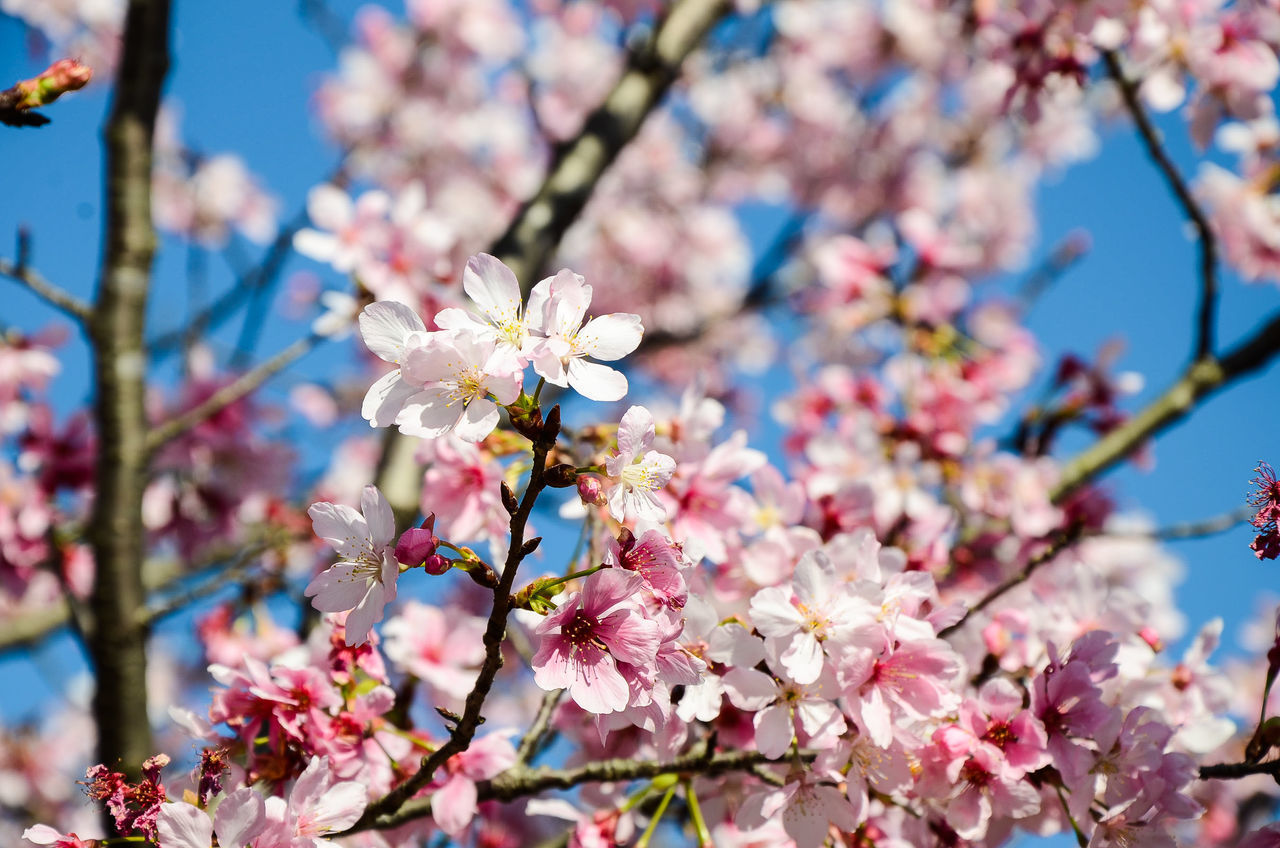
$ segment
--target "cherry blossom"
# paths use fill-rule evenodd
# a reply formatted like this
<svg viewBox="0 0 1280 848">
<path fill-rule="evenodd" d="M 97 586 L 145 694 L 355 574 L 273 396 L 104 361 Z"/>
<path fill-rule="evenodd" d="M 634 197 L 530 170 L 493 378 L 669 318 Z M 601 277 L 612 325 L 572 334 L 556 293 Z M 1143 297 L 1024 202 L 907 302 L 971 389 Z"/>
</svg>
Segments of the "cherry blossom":
<svg viewBox="0 0 1280 848">
<path fill-rule="evenodd" d="M 367 486 L 361 494 L 361 513 L 345 505 L 323 502 L 312 505 L 308 511 L 316 534 L 330 544 L 340 557 L 339 562 L 319 574 L 307 585 L 306 592 L 316 609 L 325 612 L 351 611 L 346 620 L 346 638 L 348 646 L 366 642 L 373 624 L 382 619 L 386 604 L 395 600 L 399 566 L 393 555 L 395 532 L 394 516 L 385 498 L 374 486 Z"/>
<path fill-rule="evenodd" d="M 617 452 L 606 461 L 605 468 L 609 478 L 606 485 L 606 496 L 610 512 L 620 521 L 629 516 L 658 522 L 666 516 L 665 510 L 655 493 L 667 484 L 676 469 L 676 463 L 671 457 L 652 449 L 655 435 L 655 424 L 652 414 L 642 406 L 631 406 L 623 416 L 618 426 L 617 438 L 618 442 Z"/>
<path fill-rule="evenodd" d="M 572 594 L 538 625 L 536 632 L 541 639 L 532 663 L 537 684 L 544 689 L 564 688 L 578 705 L 588 712 L 606 714 L 625 709 L 631 699 L 628 684 L 618 666 L 623 663 L 644 668 L 655 663 L 659 643 L 658 624 L 644 616 L 637 604 L 636 596 L 644 584 L 640 575 L 616 569 L 605 569 L 587 577 L 581 592 Z"/>
</svg>

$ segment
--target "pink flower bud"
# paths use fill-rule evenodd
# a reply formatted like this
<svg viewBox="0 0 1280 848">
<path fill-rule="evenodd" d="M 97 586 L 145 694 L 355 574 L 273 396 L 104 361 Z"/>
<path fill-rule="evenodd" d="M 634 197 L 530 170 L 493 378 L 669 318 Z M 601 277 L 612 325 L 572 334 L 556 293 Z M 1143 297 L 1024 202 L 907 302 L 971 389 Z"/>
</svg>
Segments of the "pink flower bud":
<svg viewBox="0 0 1280 848">
<path fill-rule="evenodd" d="M 598 477 L 586 475 L 579 475 L 576 482 L 578 494 L 585 504 L 598 506 L 604 503 L 602 484 Z"/>
<path fill-rule="evenodd" d="M 437 539 L 430 530 L 423 528 L 413 528 L 408 530 L 400 537 L 395 548 L 395 556 L 398 561 L 412 567 L 422 564 L 429 557 L 434 556 L 437 545 Z"/>
<path fill-rule="evenodd" d="M 425 558 L 423 565 L 425 571 L 430 574 L 435 575 L 439 575 L 443 574 L 450 569 L 451 563 L 448 559 L 439 554 L 433 554 Z"/>
<path fill-rule="evenodd" d="M 39 107 L 51 103 L 64 93 L 82 88 L 89 82 L 92 76 L 92 69 L 88 66 L 71 59 L 63 59 L 56 62 L 37 77 L 20 82 L 15 87 L 24 96 L 16 108 L 23 109 Z"/>
<path fill-rule="evenodd" d="M 1163 650 L 1164 644 L 1159 635 L 1151 626 L 1145 626 L 1139 630 L 1138 635 L 1155 652 L 1159 652 Z"/>
</svg>

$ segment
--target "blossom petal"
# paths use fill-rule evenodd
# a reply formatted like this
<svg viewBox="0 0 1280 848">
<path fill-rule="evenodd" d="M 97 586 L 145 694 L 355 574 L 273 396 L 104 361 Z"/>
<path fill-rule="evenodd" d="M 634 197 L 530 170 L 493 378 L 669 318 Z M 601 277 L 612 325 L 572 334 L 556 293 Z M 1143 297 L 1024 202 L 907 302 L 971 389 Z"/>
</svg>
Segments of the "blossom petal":
<svg viewBox="0 0 1280 848">
<path fill-rule="evenodd" d="M 471 821 L 477 812 L 477 794 L 475 782 L 461 775 L 454 775 L 432 795 L 432 817 L 440 829 L 451 836 L 457 836 Z"/>
<path fill-rule="evenodd" d="M 588 399 L 603 402 L 618 401 L 628 393 L 628 379 L 620 372 L 607 366 L 588 362 L 580 358 L 570 359 L 568 366 L 568 380 L 570 387 Z"/>
<path fill-rule="evenodd" d="M 388 427 L 394 424 L 397 416 L 408 398 L 421 390 L 404 379 L 399 368 L 382 377 L 371 386 L 364 398 L 361 411 L 363 417 L 374 427 Z"/>
<path fill-rule="evenodd" d="M 425 438 L 437 438 L 452 430 L 457 424 L 465 410 L 461 405 L 453 402 L 451 393 L 446 389 L 435 387 L 424 390 L 410 397 L 398 415 L 395 423 L 403 434 Z"/>
<path fill-rule="evenodd" d="M 266 824 L 265 802 L 259 794 L 249 787 L 242 787 L 229 795 L 218 805 L 214 818 L 214 828 L 221 846 L 244 846 L 262 831 Z"/>
<path fill-rule="evenodd" d="M 366 346 L 378 357 L 398 365 L 403 361 L 410 340 L 415 333 L 425 333 L 426 329 L 420 317 L 406 305 L 395 301 L 378 301 L 365 307 L 359 317 L 360 332 Z"/>
<path fill-rule="evenodd" d="M 312 598 L 312 604 L 320 612 L 341 612 L 353 609 L 363 600 L 369 588 L 367 578 L 354 576 L 354 564 L 343 562 L 331 567 L 315 577 L 305 589 L 304 596 Z"/>
<path fill-rule="evenodd" d="M 578 349 L 595 359 L 603 361 L 614 361 L 631 353 L 639 346 L 643 333 L 643 327 L 640 316 L 628 313 L 614 313 L 593 318 L 577 333 Z"/>
<path fill-rule="evenodd" d="M 190 804 L 181 802 L 162 804 L 158 813 L 157 824 L 159 843 L 167 848 L 207 848 L 211 845 L 213 832 L 213 822 L 205 812 Z"/>
<path fill-rule="evenodd" d="M 793 738 L 792 722 L 789 707 L 781 703 L 768 707 L 754 716 L 756 745 L 761 754 L 770 759 L 775 759 L 784 755 L 790 746 Z"/>
<path fill-rule="evenodd" d="M 326 541 L 343 559 L 356 559 L 364 550 L 369 536 L 368 525 L 364 518 L 352 508 L 344 504 L 335 504 L 327 502 L 319 502 L 312 505 L 308 510 L 315 534 Z"/>
<path fill-rule="evenodd" d="M 455 433 L 462 440 L 472 442 L 479 442 L 488 436 L 498 425 L 500 418 L 498 408 L 491 400 L 480 398 L 471 401 L 466 407 L 456 426 Z"/>
<path fill-rule="evenodd" d="M 522 301 L 519 284 L 511 269 L 495 257 L 482 253 L 473 256 L 468 260 L 463 276 L 463 288 L 466 293 L 486 314 L 498 321 L 513 320 L 518 316 Z"/>
</svg>

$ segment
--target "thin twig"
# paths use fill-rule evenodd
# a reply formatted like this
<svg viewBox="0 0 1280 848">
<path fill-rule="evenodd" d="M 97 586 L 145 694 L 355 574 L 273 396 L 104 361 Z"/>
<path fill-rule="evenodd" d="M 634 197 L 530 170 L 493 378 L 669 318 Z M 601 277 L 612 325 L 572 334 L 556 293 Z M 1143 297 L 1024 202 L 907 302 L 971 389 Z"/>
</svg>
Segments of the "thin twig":
<svg viewBox="0 0 1280 848">
<path fill-rule="evenodd" d="M 152 356 L 163 356 L 181 349 L 185 338 L 202 336 L 207 330 L 214 329 L 235 315 L 239 307 L 259 289 L 269 285 L 277 277 L 292 250 L 293 236 L 309 221 L 304 210 L 281 227 L 274 241 L 257 265 L 239 276 L 235 284 L 194 315 L 186 325 L 165 332 L 148 341 L 147 349 Z"/>
<path fill-rule="evenodd" d="M 1125 76 L 1116 51 L 1103 51 L 1103 59 L 1110 77 L 1115 81 L 1127 109 L 1136 125 L 1148 155 L 1161 172 L 1185 215 L 1193 225 L 1198 237 L 1201 290 L 1197 316 L 1194 360 L 1202 360 L 1214 356 L 1218 283 L 1217 276 L 1217 243 L 1209 221 L 1184 179 L 1164 149 L 1158 132 L 1140 102 L 1137 83 Z"/>
<path fill-rule="evenodd" d="M 199 601 L 226 588 L 244 583 L 252 571 L 252 566 L 273 546 L 267 542 L 248 549 L 227 565 L 219 567 L 204 580 L 168 597 L 150 602 L 145 611 L 145 620 L 149 625 L 153 625 L 167 617 L 182 611 Z"/>
<path fill-rule="evenodd" d="M 367 808 L 352 830 L 367 829 L 384 816 L 392 815 L 430 782 L 436 771 L 452 756 L 466 751 L 481 721 L 481 710 L 503 661 L 502 650 L 511 602 L 511 592 L 519 566 L 530 551 L 526 549 L 525 530 L 535 502 L 546 486 L 545 474 L 547 458 L 559 435 L 560 407 L 553 407 L 540 433 L 533 443 L 533 456 L 529 480 L 522 498 L 509 523 L 510 541 L 499 585 L 493 589 L 493 604 L 483 638 L 485 657 L 475 683 L 466 700 L 463 713 L 447 741 L 423 759 L 417 772 Z"/>
<path fill-rule="evenodd" d="M 1242 507 L 1235 510 L 1202 520 L 1177 523 L 1149 531 L 1117 532 L 1103 531 L 1095 535 L 1111 538 L 1141 538 L 1165 541 L 1175 541 L 1201 538 L 1226 532 L 1249 521 L 1253 517 L 1254 511 L 1251 507 Z"/>
<path fill-rule="evenodd" d="M 989 591 L 976 603 L 967 610 L 959 620 L 938 632 L 938 638 L 946 638 L 963 627 L 966 622 L 976 613 L 981 611 L 1008 592 L 1025 582 L 1042 566 L 1051 561 L 1080 538 L 1081 533 L 1079 526 L 1070 529 L 1056 531 L 1044 540 L 1049 544 L 1043 551 L 1031 558 L 1023 568 Z"/>
<path fill-rule="evenodd" d="M 530 728 L 521 741 L 517 751 L 517 762 L 521 764 L 528 764 L 542 746 L 544 740 L 550 727 L 550 722 L 563 694 L 563 690 L 557 689 L 545 693 L 536 716 Z"/>
<path fill-rule="evenodd" d="M 92 313 L 92 307 L 86 302 L 57 286 L 31 268 L 0 259 L 0 276 L 8 277 L 24 285 L 27 289 L 50 305 L 80 322 L 86 321 Z"/>
<path fill-rule="evenodd" d="M 147 450 L 153 453 L 168 442 L 193 428 L 254 391 L 270 378 L 299 359 L 324 340 L 324 336 L 312 334 L 298 340 L 275 355 L 212 394 L 201 403 L 153 428 L 148 432 L 146 440 Z"/>
</svg>

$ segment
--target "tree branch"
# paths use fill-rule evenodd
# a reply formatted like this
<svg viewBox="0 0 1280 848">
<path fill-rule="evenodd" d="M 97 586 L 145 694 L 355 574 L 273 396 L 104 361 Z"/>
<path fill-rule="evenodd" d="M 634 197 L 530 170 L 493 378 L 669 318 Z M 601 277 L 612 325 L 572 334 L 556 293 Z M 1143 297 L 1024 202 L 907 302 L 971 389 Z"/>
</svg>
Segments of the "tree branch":
<svg viewBox="0 0 1280 848">
<path fill-rule="evenodd" d="M 35 270 L 0 259 L 0 276 L 8 277 L 22 284 L 27 289 L 50 305 L 80 322 L 88 320 L 92 312 L 90 305 L 49 281 Z"/>
<path fill-rule="evenodd" d="M 548 175 L 538 192 L 526 202 L 495 246 L 493 253 L 513 270 L 526 299 L 537 276 L 587 202 L 596 183 L 623 148 L 635 137 L 644 121 L 678 76 L 683 63 L 717 22 L 732 10 L 732 4 L 723 0 L 681 0 L 671 6 L 648 42 L 632 50 L 627 69 L 604 102 L 588 116 L 579 136 L 558 150 Z"/>
<path fill-rule="evenodd" d="M 1005 594 L 1028 580 L 1037 569 L 1054 559 L 1066 549 L 1079 540 L 1081 534 L 1080 527 L 1056 531 L 1045 539 L 1049 546 L 1030 559 L 1022 569 L 989 591 L 975 604 L 968 609 L 959 620 L 939 631 L 937 636 L 944 639 L 961 629 L 970 617 L 984 609 Z"/>
<path fill-rule="evenodd" d="M 1193 196 L 1186 182 L 1164 149 L 1158 131 L 1152 123 L 1139 99 L 1137 83 L 1126 76 L 1115 51 L 1103 51 L 1103 59 L 1110 77 L 1115 81 L 1127 109 L 1135 123 L 1148 155 L 1160 171 L 1187 218 L 1194 226 L 1198 237 L 1201 290 L 1197 316 L 1194 360 L 1202 360 L 1213 356 L 1215 348 L 1216 315 L 1218 283 L 1217 278 L 1217 247 L 1216 240 L 1207 217 Z"/>
<path fill-rule="evenodd" d="M 557 689 L 545 693 L 533 722 L 521 741 L 517 751 L 517 762 L 521 764 L 528 764 L 537 753 L 541 747 L 549 729 L 551 719 L 565 691 Z"/>
<path fill-rule="evenodd" d="M 588 117 L 578 138 L 566 143 L 559 151 L 539 191 L 518 212 L 505 233 L 489 251 L 513 269 L 526 298 L 538 274 L 578 216 L 603 173 L 632 138 L 679 74 L 680 67 L 714 25 L 733 9 L 728 0 L 676 0 L 658 25 L 648 43 L 630 54 L 627 69 L 603 104 Z M 413 459 L 416 442 L 392 429 L 385 436 L 375 483 L 393 507 L 399 528 L 407 527 L 416 514 L 421 487 L 421 468 Z"/>
<path fill-rule="evenodd" d="M 200 424 L 257 389 L 270 378 L 312 350 L 325 336 L 312 334 L 296 341 L 275 355 L 216 391 L 202 402 L 188 410 L 151 429 L 146 435 L 146 450 L 152 454 L 168 442 Z"/>
<path fill-rule="evenodd" d="M 1204 765 L 1199 768 L 1199 776 L 1200 780 L 1221 779 L 1237 779 L 1260 774 L 1266 774 L 1276 777 L 1280 776 L 1280 759 L 1255 763 L 1227 763 Z"/>
<path fill-rule="evenodd" d="M 509 527 L 510 539 L 507 555 L 499 583 L 493 590 L 493 604 L 483 638 L 485 657 L 473 688 L 466 698 L 463 714 L 446 742 L 422 760 L 418 771 L 367 808 L 352 830 L 368 829 L 380 817 L 396 811 L 430 782 L 436 771 L 452 756 L 467 750 L 482 719 L 480 713 L 497 673 L 503 664 L 502 650 L 511 602 L 511 592 L 519 566 L 528 552 L 524 535 L 534 504 L 546 485 L 545 475 L 547 456 L 554 447 L 559 433 L 560 409 L 555 406 L 547 416 L 541 431 L 533 441 L 533 456 L 529 480 L 519 505 L 511 515 Z"/>
<path fill-rule="evenodd" d="M 97 760 L 136 775 L 143 761 L 153 753 L 147 709 L 146 670 L 147 627 L 138 619 L 146 601 L 140 570 L 146 545 L 141 510 L 147 467 L 146 435 L 149 427 L 144 406 L 146 361 L 143 339 L 148 293 L 157 241 L 151 218 L 152 143 L 156 116 L 169 61 L 169 0 L 129 0 L 112 108 L 104 130 L 106 156 L 104 252 L 94 313 L 88 325 L 95 366 L 95 420 L 98 439 L 94 507 L 87 530 L 97 569 L 90 604 L 95 629 L 87 641 L 97 681 L 92 710 L 98 732 Z"/>
<path fill-rule="evenodd" d="M 687 753 L 666 761 L 648 761 L 622 758 L 595 762 L 571 769 L 554 770 L 546 767 L 531 769 L 524 766 L 515 766 L 491 780 L 477 783 L 477 801 L 497 800 L 505 802 L 551 790 L 566 790 L 585 783 L 606 782 L 625 782 L 656 777 L 665 774 L 692 774 L 710 776 L 736 771 L 750 771 L 753 767 L 772 762 L 758 752 L 738 750 L 711 754 L 701 745 Z M 362 820 L 350 831 L 392 828 L 431 814 L 431 798 L 409 800 L 398 810 L 369 821 Z M 800 751 L 800 759 L 812 760 L 816 752 Z"/>
<path fill-rule="evenodd" d="M 1280 350 L 1280 313 L 1276 313 L 1262 326 L 1218 360 L 1212 357 L 1193 362 L 1178 380 L 1146 407 L 1064 465 L 1060 482 L 1050 495 L 1057 504 L 1076 490 L 1127 457 L 1145 441 L 1183 418 L 1204 398 L 1271 361 Z"/>
</svg>

